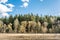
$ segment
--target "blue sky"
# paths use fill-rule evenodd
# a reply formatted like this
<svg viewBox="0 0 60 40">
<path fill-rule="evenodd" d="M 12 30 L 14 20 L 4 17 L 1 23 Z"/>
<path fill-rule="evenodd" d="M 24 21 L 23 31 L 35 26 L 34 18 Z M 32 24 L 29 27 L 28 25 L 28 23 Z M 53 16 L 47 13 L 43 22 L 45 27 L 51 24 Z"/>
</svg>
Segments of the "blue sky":
<svg viewBox="0 0 60 40">
<path fill-rule="evenodd" d="M 9 15 L 11 15 L 22 14 L 33 13 L 34 15 L 38 14 L 39 15 L 43 14 L 41 15 L 48 15 L 59 16 L 60 14 L 60 0 L 9 0 L 5 3 L 3 4 L 8 4 L 9 3 L 15 6 L 12 8 L 12 11 L 7 13 Z M 2 13 L 1 12 L 1 14 L 2 14 Z"/>
</svg>

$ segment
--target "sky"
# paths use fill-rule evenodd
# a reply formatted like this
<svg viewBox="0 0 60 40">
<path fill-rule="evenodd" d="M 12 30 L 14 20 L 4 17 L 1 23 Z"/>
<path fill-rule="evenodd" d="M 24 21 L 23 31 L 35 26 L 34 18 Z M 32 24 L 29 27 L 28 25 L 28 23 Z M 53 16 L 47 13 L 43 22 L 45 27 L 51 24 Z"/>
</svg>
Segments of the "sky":
<svg viewBox="0 0 60 40">
<path fill-rule="evenodd" d="M 17 15 L 22 14 L 22 15 L 30 13 L 30 14 L 33 13 L 34 15 L 38 14 L 39 16 L 42 15 L 44 16 L 45 15 L 60 16 L 60 0 L 0 0 L 0 17 L 5 17 L 5 16 L 9 17 L 10 15 L 14 15 L 13 16 L 17 14 Z"/>
</svg>

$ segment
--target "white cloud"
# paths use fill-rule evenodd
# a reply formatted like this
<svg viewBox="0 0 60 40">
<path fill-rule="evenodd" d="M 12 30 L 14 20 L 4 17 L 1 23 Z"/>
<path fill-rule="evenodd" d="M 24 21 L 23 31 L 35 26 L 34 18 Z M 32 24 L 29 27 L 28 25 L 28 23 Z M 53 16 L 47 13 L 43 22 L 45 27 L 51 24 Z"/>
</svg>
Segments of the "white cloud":
<svg viewBox="0 0 60 40">
<path fill-rule="evenodd" d="M 12 4 L 7 4 L 5 5 L 11 9 L 15 6 Z"/>
<path fill-rule="evenodd" d="M 22 4 L 24 5 L 20 6 L 25 8 L 28 7 L 28 3 L 25 2 L 25 3 Z"/>
<path fill-rule="evenodd" d="M 0 0 L 0 16 L 4 17 L 7 16 L 8 17 L 9 16 L 8 12 L 12 12 L 14 10 L 12 8 L 15 6 L 12 4 L 4 4 L 9 0 Z M 2 3 L 3 3 L 3 4 L 2 5 Z"/>
<path fill-rule="evenodd" d="M 20 0 L 23 2 L 29 2 L 29 0 Z"/>
<path fill-rule="evenodd" d="M 45 0 L 40 0 L 42 2 Z"/>
<path fill-rule="evenodd" d="M 4 18 L 5 16 L 9 17 L 9 14 L 7 13 L 3 13 L 1 14 Z"/>
<path fill-rule="evenodd" d="M 7 12 L 11 12 L 12 10 L 6 6 L 2 4 L 0 4 L 0 12 L 2 13 Z"/>
<path fill-rule="evenodd" d="M 29 1 L 30 0 L 21 0 L 23 3 L 24 4 L 19 7 L 24 7 L 24 8 L 28 7 L 29 3 L 28 5 Z"/>
<path fill-rule="evenodd" d="M 5 4 L 10 7 L 14 7 L 14 5 L 12 4 Z"/>
<path fill-rule="evenodd" d="M 0 0 L 0 3 L 5 3 L 9 0 Z"/>
</svg>

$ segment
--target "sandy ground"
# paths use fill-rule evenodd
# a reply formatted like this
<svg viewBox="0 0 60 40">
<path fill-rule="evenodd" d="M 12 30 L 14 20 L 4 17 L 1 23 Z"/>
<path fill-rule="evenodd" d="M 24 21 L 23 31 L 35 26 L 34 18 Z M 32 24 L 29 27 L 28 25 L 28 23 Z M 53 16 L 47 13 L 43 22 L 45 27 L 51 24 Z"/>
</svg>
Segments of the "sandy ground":
<svg viewBox="0 0 60 40">
<path fill-rule="evenodd" d="M 7 33 L 9 34 L 4 33 L 0 33 L 0 40 L 60 40 L 60 34 L 13 34 L 11 33 L 12 34 Z"/>
</svg>

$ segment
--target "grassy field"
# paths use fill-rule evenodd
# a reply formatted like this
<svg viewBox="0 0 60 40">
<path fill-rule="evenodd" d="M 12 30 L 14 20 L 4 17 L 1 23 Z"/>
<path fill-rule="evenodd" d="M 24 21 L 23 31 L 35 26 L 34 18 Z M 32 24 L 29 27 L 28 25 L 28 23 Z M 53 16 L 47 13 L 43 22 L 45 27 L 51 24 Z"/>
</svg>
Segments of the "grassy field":
<svg viewBox="0 0 60 40">
<path fill-rule="evenodd" d="M 2 34 L 1 32 L 0 36 L 0 40 L 60 40 L 60 34 Z"/>
</svg>

